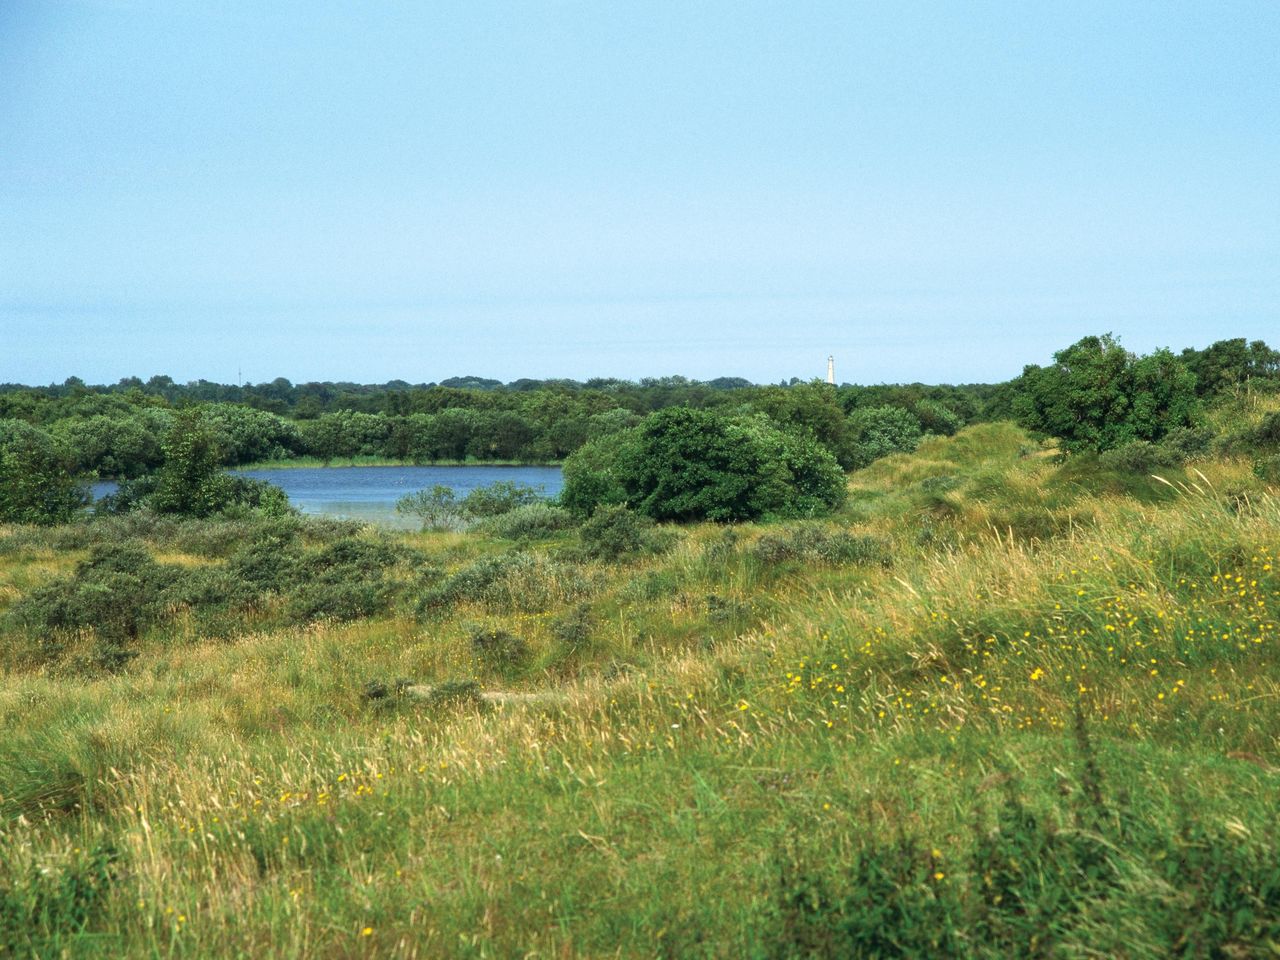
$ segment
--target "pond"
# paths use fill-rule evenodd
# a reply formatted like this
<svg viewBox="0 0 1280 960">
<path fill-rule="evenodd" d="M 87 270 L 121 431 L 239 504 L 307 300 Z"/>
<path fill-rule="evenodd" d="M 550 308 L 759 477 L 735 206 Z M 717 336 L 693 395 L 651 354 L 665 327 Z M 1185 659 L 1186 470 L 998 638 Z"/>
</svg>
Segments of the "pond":
<svg viewBox="0 0 1280 960">
<path fill-rule="evenodd" d="M 461 498 L 473 489 L 499 481 L 507 481 L 530 486 L 548 497 L 556 496 L 564 486 L 560 467 L 462 465 L 445 466 L 307 467 L 236 471 L 241 475 L 267 481 L 283 489 L 292 505 L 305 514 L 348 518 L 403 529 L 417 529 L 421 521 L 395 513 L 395 502 L 405 494 L 439 485 L 448 486 Z M 95 499 L 113 491 L 115 484 L 99 483 L 93 489 Z"/>
</svg>

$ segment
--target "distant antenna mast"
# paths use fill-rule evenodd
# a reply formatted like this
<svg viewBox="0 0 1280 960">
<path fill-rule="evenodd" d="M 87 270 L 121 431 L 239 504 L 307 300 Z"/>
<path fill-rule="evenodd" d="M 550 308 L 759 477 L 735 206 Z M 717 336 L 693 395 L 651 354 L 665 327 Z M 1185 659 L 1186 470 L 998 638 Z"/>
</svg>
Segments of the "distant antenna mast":
<svg viewBox="0 0 1280 960">
<path fill-rule="evenodd" d="M 827 368 L 827 375 L 826 382 L 831 385 L 835 385 L 834 356 L 829 354 Z"/>
</svg>

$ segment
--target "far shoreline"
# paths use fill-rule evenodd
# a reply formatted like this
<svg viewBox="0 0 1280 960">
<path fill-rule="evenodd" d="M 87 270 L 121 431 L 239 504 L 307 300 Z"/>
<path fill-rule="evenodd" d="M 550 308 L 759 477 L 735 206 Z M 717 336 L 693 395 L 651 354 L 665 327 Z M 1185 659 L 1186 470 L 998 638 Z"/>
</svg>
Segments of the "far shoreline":
<svg viewBox="0 0 1280 960">
<path fill-rule="evenodd" d="M 478 459 L 417 461 L 375 457 L 340 457 L 328 459 L 313 457 L 292 458 L 260 461 L 227 468 L 237 472 L 283 470 L 309 468 L 399 467 L 563 467 L 563 461 L 482 460 Z"/>
</svg>

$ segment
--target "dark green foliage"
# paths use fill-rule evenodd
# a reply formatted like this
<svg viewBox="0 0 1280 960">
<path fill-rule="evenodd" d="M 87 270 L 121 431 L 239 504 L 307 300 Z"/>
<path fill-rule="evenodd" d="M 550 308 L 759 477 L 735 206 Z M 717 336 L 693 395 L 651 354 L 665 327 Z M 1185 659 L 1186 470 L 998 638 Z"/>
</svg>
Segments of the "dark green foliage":
<svg viewBox="0 0 1280 960">
<path fill-rule="evenodd" d="M 1179 466 L 1184 460 L 1178 451 L 1163 444 L 1157 444 L 1142 440 L 1136 440 L 1108 450 L 1099 455 L 1098 464 L 1105 469 L 1136 473 L 1148 473 L 1158 469 Z"/>
<path fill-rule="evenodd" d="M 386 610 L 393 596 L 393 585 L 388 581 L 387 572 L 397 561 L 397 552 L 385 545 L 351 537 L 339 540 L 317 552 L 303 558 L 297 565 L 294 577 L 296 584 L 289 600 L 289 609 L 295 618 L 304 621 L 327 619 L 346 621 L 371 616 Z"/>
<path fill-rule="evenodd" d="M 913 451 L 920 441 L 922 434 L 920 422 L 911 412 L 896 406 L 878 406 L 857 409 L 849 416 L 849 465 L 855 468 L 865 467 L 874 461 L 892 453 Z"/>
<path fill-rule="evenodd" d="M 1273 412 L 1262 419 L 1251 435 L 1251 440 L 1257 447 L 1272 450 L 1280 450 L 1280 412 Z"/>
<path fill-rule="evenodd" d="M 1014 405 L 1019 422 L 1027 428 L 1058 438 L 1065 451 L 1105 451 L 1136 440 L 1158 441 L 1174 428 L 1191 426 L 1198 411 L 1195 374 L 1166 349 L 1141 358 L 1125 350 L 1109 335 L 1085 338 L 1054 354 L 1056 364 L 1047 368 L 1028 366 L 1019 379 L 1019 392 Z"/>
<path fill-rule="evenodd" d="M 619 504 L 599 506 L 580 527 L 580 535 L 586 555 L 592 558 L 613 561 L 652 549 L 655 543 L 652 520 Z"/>
<path fill-rule="evenodd" d="M 835 456 L 843 467 L 848 467 L 847 430 L 846 417 L 834 386 L 814 381 L 785 388 L 777 387 L 763 388 L 755 392 L 752 398 L 752 406 L 765 414 L 781 429 L 815 439 Z"/>
<path fill-rule="evenodd" d="M 912 412 L 925 433 L 947 436 L 953 435 L 964 426 L 964 419 L 938 401 L 926 398 L 913 405 Z"/>
<path fill-rule="evenodd" d="M 171 428 L 171 411 L 145 407 L 124 414 L 105 414 L 61 420 L 52 425 L 51 430 L 56 440 L 73 460 L 75 473 L 122 479 L 137 477 L 156 469 L 163 460 L 160 441 Z"/>
<path fill-rule="evenodd" d="M 287 458 L 303 450 L 302 438 L 296 425 L 274 414 L 244 406 L 231 404 L 209 404 L 202 409 L 202 417 L 222 453 L 221 462 L 225 465 L 239 465 L 257 461 Z"/>
<path fill-rule="evenodd" d="M 590 644 L 596 625 L 596 620 L 588 604 L 580 604 L 551 623 L 551 634 L 560 642 L 571 650 L 582 650 Z"/>
<path fill-rule="evenodd" d="M 1260 340 L 1247 343 L 1244 337 L 1218 341 L 1203 350 L 1188 348 L 1182 351 L 1181 360 L 1196 377 L 1196 388 L 1199 395 L 1208 396 L 1254 380 L 1275 379 L 1280 376 L 1280 351 L 1273 350 Z"/>
<path fill-rule="evenodd" d="M 623 483 L 622 464 L 639 458 L 637 429 L 631 428 L 589 442 L 572 454 L 563 465 L 564 486 L 560 494 L 560 504 L 580 517 L 587 517 L 599 506 L 626 504 L 629 494 Z"/>
<path fill-rule="evenodd" d="M 732 418 L 688 408 L 669 408 L 650 415 L 638 428 L 586 446 L 566 462 L 563 505 L 584 514 L 601 505 L 624 503 L 654 519 L 686 522 L 695 520 L 736 521 L 768 516 L 809 515 L 827 512 L 844 501 L 845 480 L 833 456 L 814 440 L 781 432 L 763 418 Z"/>
<path fill-rule="evenodd" d="M 298 578 L 298 569 L 301 558 L 301 551 L 292 537 L 266 535 L 243 548 L 229 559 L 227 566 L 229 572 L 261 592 L 271 592 L 282 593 L 288 590 Z"/>
<path fill-rule="evenodd" d="M 71 476 L 69 459 L 61 453 L 46 433 L 25 423 L 14 420 L 0 420 L 0 523 L 53 524 L 67 522 L 77 515 L 88 502 L 87 490 Z"/>
<path fill-rule="evenodd" d="M 236 511 L 257 511 L 278 517 L 293 511 L 281 489 L 266 482 L 227 474 L 222 468 L 223 452 L 213 431 L 205 422 L 201 410 L 193 408 L 176 413 L 171 430 L 163 445 L 164 462 L 152 481 L 146 481 L 141 494 L 136 487 L 126 487 L 127 493 L 110 508 L 115 511 L 122 505 L 139 503 L 158 513 L 197 517 Z"/>
<path fill-rule="evenodd" d="M 1214 431 L 1205 427 L 1176 427 L 1168 432 L 1160 442 L 1160 446 L 1179 458 L 1183 462 L 1205 455 L 1209 452 L 1214 439 Z"/>
</svg>

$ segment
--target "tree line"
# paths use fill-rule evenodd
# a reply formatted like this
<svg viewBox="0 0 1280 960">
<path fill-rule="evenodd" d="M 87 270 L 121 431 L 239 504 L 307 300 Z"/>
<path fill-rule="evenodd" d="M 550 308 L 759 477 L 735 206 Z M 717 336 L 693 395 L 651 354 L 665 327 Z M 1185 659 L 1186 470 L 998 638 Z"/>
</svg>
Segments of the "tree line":
<svg viewBox="0 0 1280 960">
<path fill-rule="evenodd" d="M 947 435 L 979 420 L 1014 419 L 1034 432 L 1057 438 L 1065 454 L 1129 449 L 1133 460 L 1185 455 L 1208 442 L 1196 432 L 1207 404 L 1234 388 L 1280 385 L 1280 353 L 1260 341 L 1222 340 L 1202 350 L 1160 350 L 1140 358 L 1107 335 L 1087 337 L 1055 354 L 1051 366 L 1029 365 L 1020 376 L 1003 384 L 832 386 L 815 381 L 761 387 L 733 378 L 704 382 L 675 377 L 638 381 L 516 381 L 507 385 L 472 377 L 435 385 L 292 384 L 282 378 L 254 387 L 224 387 L 202 381 L 180 386 L 165 376 L 95 388 L 73 378 L 58 387 L 0 387 L 0 521 L 37 522 L 73 516 L 85 499 L 76 481 L 101 477 L 135 482 L 125 492 L 151 506 L 186 502 L 172 493 L 176 450 L 198 447 L 205 478 L 223 467 L 303 457 L 329 461 L 363 456 L 418 463 L 449 461 L 561 462 L 570 457 L 582 506 L 645 500 L 656 518 L 698 514 L 727 519 L 830 508 L 837 501 L 827 467 L 858 469 L 888 454 L 912 450 L 925 434 Z M 697 435 L 705 437 L 704 456 L 755 464 L 735 506 L 657 508 L 651 495 L 675 482 L 661 470 L 663 456 L 693 466 L 679 481 L 697 502 Z M 244 506 L 261 502 L 264 493 L 211 480 L 194 502 Z M 669 410 L 696 411 L 697 417 L 659 417 Z M 683 448 L 663 431 L 678 429 L 685 438 Z"/>
</svg>

